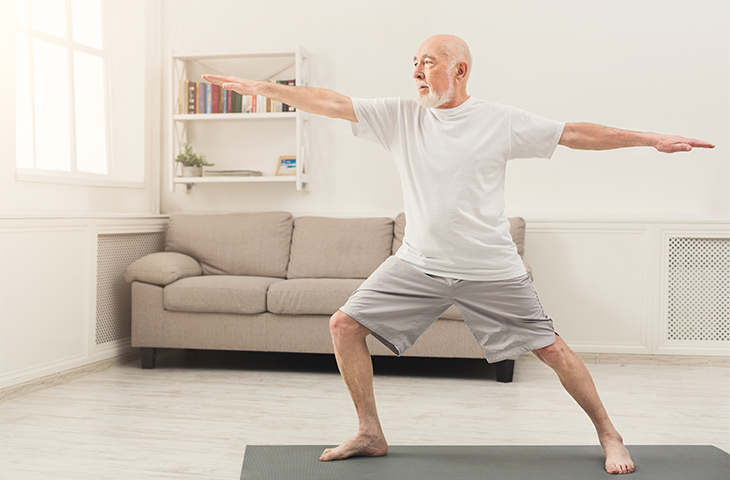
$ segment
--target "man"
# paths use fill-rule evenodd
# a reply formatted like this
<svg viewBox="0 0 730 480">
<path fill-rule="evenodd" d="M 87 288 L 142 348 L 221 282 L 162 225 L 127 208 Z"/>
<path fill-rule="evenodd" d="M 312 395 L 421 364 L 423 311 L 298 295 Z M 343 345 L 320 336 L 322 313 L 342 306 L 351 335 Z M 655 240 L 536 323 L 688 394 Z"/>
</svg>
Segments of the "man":
<svg viewBox="0 0 730 480">
<path fill-rule="evenodd" d="M 356 408 L 359 424 L 357 435 L 335 448 L 325 450 L 319 460 L 328 461 L 357 456 L 381 456 L 389 449 L 379 421 L 373 390 L 372 363 L 365 339 L 371 333 L 395 353 L 402 354 L 452 303 L 458 306 L 491 363 L 530 351 L 556 371 L 561 383 L 593 421 L 606 457 L 605 470 L 613 474 L 633 473 L 635 467 L 618 431 L 612 425 L 586 367 L 554 331 L 551 319 L 544 313 L 509 234 L 509 224 L 504 215 L 503 183 L 506 161 L 512 158 L 550 157 L 558 144 L 572 148 L 598 150 L 647 145 L 666 153 L 689 151 L 694 147 L 713 148 L 712 144 L 682 137 L 620 130 L 587 123 L 563 124 L 510 107 L 472 98 L 465 91 L 472 64 L 467 44 L 457 36 L 439 35 L 428 38 L 413 57 L 417 99 L 353 99 L 326 89 L 287 86 L 232 77 L 204 75 L 204 79 L 245 95 L 260 94 L 313 113 L 351 121 L 354 134 L 380 143 L 394 156 L 403 187 L 407 224 L 403 245 L 395 256 L 385 261 L 331 319 L 330 325 L 337 362 Z"/>
</svg>

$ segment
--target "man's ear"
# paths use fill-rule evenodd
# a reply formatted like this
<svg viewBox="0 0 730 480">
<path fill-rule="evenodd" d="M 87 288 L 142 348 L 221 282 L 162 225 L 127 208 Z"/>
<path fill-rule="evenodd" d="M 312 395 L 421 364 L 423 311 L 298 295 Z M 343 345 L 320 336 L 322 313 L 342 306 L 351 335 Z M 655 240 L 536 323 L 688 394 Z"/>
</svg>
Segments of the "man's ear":
<svg viewBox="0 0 730 480">
<path fill-rule="evenodd" d="M 457 68 L 456 75 L 459 78 L 465 78 L 468 70 L 468 65 L 467 63 L 462 61 L 463 62 L 458 62 L 456 68 Z"/>
</svg>

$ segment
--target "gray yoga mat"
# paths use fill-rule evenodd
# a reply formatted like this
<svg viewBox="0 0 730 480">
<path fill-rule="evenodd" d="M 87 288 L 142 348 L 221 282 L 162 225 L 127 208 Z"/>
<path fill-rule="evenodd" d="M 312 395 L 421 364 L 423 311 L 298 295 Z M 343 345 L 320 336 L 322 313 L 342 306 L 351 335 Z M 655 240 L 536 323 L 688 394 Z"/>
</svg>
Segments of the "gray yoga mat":
<svg viewBox="0 0 730 480">
<path fill-rule="evenodd" d="M 600 446 L 390 446 L 388 456 L 372 458 L 359 457 L 335 462 L 319 462 L 318 458 L 322 451 L 330 446 L 277 446 L 253 445 L 246 448 L 241 476 L 243 480 L 482 480 L 517 480 L 521 479 L 560 480 L 586 480 L 611 478 L 603 469 L 604 459 Z M 730 454 L 713 446 L 628 446 L 638 469 L 627 480 L 728 480 L 730 476 Z"/>
</svg>

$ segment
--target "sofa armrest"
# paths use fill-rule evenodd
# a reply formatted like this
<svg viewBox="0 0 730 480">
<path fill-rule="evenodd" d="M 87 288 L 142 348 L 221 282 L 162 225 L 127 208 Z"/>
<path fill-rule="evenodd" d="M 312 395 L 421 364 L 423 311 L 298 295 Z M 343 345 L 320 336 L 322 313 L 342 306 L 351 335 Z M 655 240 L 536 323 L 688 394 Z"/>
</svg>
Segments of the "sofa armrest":
<svg viewBox="0 0 730 480">
<path fill-rule="evenodd" d="M 158 252 L 146 256 L 134 262 L 125 269 L 124 276 L 125 281 L 129 283 L 136 281 L 164 286 L 183 278 L 202 275 L 202 268 L 200 263 L 194 258 L 184 254 L 173 252 Z"/>
</svg>

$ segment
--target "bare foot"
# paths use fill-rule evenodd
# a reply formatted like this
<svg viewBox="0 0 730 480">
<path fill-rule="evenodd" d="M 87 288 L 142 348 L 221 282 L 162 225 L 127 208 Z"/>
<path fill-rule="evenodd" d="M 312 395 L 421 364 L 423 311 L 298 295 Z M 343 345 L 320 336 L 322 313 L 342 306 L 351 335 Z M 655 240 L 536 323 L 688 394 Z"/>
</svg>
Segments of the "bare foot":
<svg viewBox="0 0 730 480">
<path fill-rule="evenodd" d="M 606 457 L 605 468 L 608 474 L 628 474 L 634 472 L 635 466 L 628 451 L 624 445 L 622 439 L 619 435 L 618 437 L 608 437 L 601 440 L 601 444 L 604 450 Z"/>
<path fill-rule="evenodd" d="M 327 461 L 340 460 L 355 456 L 382 456 L 387 454 L 388 448 L 387 442 L 382 434 L 378 435 L 367 435 L 359 433 L 336 448 L 326 449 L 320 457 L 319 461 Z"/>
</svg>

